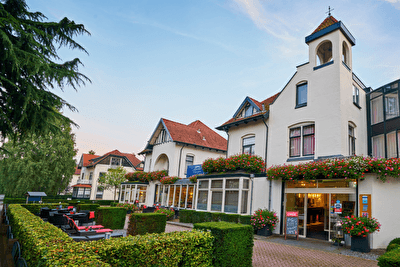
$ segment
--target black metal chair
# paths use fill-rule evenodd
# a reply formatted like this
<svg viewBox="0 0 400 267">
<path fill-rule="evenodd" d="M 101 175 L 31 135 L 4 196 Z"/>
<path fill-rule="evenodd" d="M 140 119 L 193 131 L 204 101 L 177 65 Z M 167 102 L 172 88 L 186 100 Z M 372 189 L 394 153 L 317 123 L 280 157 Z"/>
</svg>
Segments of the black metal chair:
<svg viewBox="0 0 400 267">
<path fill-rule="evenodd" d="M 48 219 L 50 211 L 51 211 L 51 209 L 47 207 L 44 207 L 40 209 L 40 217 L 43 219 Z"/>
<path fill-rule="evenodd" d="M 6 233 L 7 239 L 13 239 L 13 236 L 11 226 L 8 226 L 7 229 Z"/>
<path fill-rule="evenodd" d="M 22 257 L 19 257 L 15 265 L 15 267 L 28 267 L 26 260 L 21 256 Z"/>
<path fill-rule="evenodd" d="M 14 264 L 15 266 L 18 260 L 21 256 L 21 249 L 20 245 L 18 241 L 17 241 L 15 242 L 14 242 L 12 250 L 12 256 Z"/>
</svg>

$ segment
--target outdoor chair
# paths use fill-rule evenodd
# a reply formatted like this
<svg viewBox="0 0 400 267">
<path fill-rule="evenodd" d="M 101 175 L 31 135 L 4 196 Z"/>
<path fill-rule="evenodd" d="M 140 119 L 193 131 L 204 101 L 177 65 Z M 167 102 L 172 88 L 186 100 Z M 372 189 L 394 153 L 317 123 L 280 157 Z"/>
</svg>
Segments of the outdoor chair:
<svg viewBox="0 0 400 267">
<path fill-rule="evenodd" d="M 80 213 L 85 213 L 85 216 L 80 217 L 79 220 L 80 225 L 88 225 L 93 223 L 95 218 L 95 216 L 94 211 L 85 210 L 81 210 Z"/>
<path fill-rule="evenodd" d="M 47 207 L 44 207 L 40 209 L 40 217 L 43 219 L 48 219 L 51 209 Z"/>
<path fill-rule="evenodd" d="M 13 239 L 13 236 L 11 226 L 8 226 L 7 228 L 6 235 L 7 239 Z"/>
<path fill-rule="evenodd" d="M 21 255 L 21 250 L 20 245 L 18 241 L 14 242 L 12 249 L 12 256 L 14 264 L 15 266 L 17 262 Z"/>
<path fill-rule="evenodd" d="M 89 226 L 77 226 L 75 227 L 79 230 L 92 229 L 104 229 L 104 226 L 100 225 L 93 225 Z M 63 215 L 68 219 L 66 220 L 71 220 L 75 222 L 75 221 L 71 219 L 71 218 L 66 215 Z M 68 225 L 70 225 L 69 222 Z"/>
<path fill-rule="evenodd" d="M 53 217 L 54 220 L 53 220 L 52 224 L 56 226 L 60 227 L 64 225 L 67 225 L 68 223 L 67 219 L 64 216 L 64 214 L 55 213 Z M 50 219 L 50 217 L 48 218 Z M 50 220 L 48 221 L 50 222 Z"/>
<path fill-rule="evenodd" d="M 70 227 L 73 231 L 69 232 L 69 234 L 81 236 L 95 235 L 98 234 L 110 232 L 112 233 L 114 231 L 111 229 L 93 229 L 85 228 L 85 230 L 79 230 L 78 227 L 74 221 L 66 216 L 66 218 Z"/>
<path fill-rule="evenodd" d="M 15 267 L 28 267 L 26 260 L 21 256 L 20 256 L 17 261 L 15 265 Z"/>
</svg>

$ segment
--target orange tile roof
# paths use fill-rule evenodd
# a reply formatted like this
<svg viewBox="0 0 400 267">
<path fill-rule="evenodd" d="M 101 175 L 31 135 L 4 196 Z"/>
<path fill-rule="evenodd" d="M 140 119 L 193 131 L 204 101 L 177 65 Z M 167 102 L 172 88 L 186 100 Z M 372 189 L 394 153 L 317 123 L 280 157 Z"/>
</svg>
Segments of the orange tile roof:
<svg viewBox="0 0 400 267">
<path fill-rule="evenodd" d="M 86 166 L 90 166 L 90 167 L 94 166 L 103 158 L 104 158 L 109 155 L 125 156 L 132 164 L 135 167 L 141 163 L 141 161 L 132 153 L 123 153 L 118 150 L 114 150 L 107 153 L 102 156 L 97 156 L 96 161 L 92 161 Z"/>
<path fill-rule="evenodd" d="M 197 120 L 187 125 L 165 119 L 162 119 L 165 126 L 170 134 L 173 141 L 196 145 L 204 147 L 227 151 L 227 140 L 211 129 L 203 123 L 201 121 Z"/>
<path fill-rule="evenodd" d="M 260 102 L 254 99 L 249 97 L 260 109 L 261 110 L 262 110 L 262 106 L 264 103 L 265 110 L 269 110 L 269 105 L 278 97 L 280 93 L 278 93 Z M 232 118 L 220 126 L 219 127 L 235 122 L 245 120 L 254 117 L 259 116 L 259 115 L 264 113 L 266 111 L 262 112 L 264 111 L 257 113 L 247 117 L 236 118 Z"/>
<path fill-rule="evenodd" d="M 77 185 L 73 185 L 72 187 L 85 188 L 89 188 L 93 187 L 89 184 L 75 184 Z"/>
<path fill-rule="evenodd" d="M 312 34 L 313 34 L 330 26 L 338 22 L 333 16 L 330 16 L 326 18 L 315 30 Z"/>
<path fill-rule="evenodd" d="M 83 162 L 83 167 L 84 167 L 88 166 L 92 159 L 100 157 L 101 156 L 96 155 L 86 154 L 82 154 Z"/>
<path fill-rule="evenodd" d="M 78 166 L 76 166 L 74 175 L 80 175 L 81 173 L 81 169 L 78 169 Z"/>
</svg>

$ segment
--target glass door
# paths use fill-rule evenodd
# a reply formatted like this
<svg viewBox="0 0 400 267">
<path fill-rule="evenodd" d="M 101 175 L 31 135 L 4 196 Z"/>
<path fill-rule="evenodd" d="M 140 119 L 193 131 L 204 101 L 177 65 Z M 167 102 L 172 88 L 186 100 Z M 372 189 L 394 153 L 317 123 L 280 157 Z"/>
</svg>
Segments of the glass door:
<svg viewBox="0 0 400 267">
<path fill-rule="evenodd" d="M 328 240 L 328 231 L 326 231 L 325 227 L 327 224 L 328 218 L 327 214 L 329 214 L 329 194 L 317 193 L 308 193 L 307 196 L 307 217 L 307 227 L 306 236 L 312 238 L 324 240 Z"/>
<path fill-rule="evenodd" d="M 287 193 L 286 196 L 286 211 L 298 211 L 299 215 L 299 236 L 305 237 L 305 230 L 306 218 L 305 214 L 307 213 L 306 208 L 307 210 L 307 206 L 304 205 L 305 201 L 306 194 L 300 193 Z"/>
</svg>

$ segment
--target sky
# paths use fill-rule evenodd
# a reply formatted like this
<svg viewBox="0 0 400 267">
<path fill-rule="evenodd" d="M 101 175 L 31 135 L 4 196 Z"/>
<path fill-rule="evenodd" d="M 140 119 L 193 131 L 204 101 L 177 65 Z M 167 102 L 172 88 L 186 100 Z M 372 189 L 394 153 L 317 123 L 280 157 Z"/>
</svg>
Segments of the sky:
<svg viewBox="0 0 400 267">
<path fill-rule="evenodd" d="M 244 0 L 203 0 L 199 1 L 175 0 L 119 0 L 115 1 L 93 0 L 25 0 L 31 12 L 40 11 L 51 21 L 58 21 L 66 17 L 84 26 L 92 34 L 74 38 L 87 50 L 88 54 L 76 50 L 62 49 L 58 52 L 64 62 L 77 57 L 85 64 L 78 69 L 92 80 L 76 90 L 72 88 L 54 89 L 55 93 L 77 108 L 78 112 L 63 110 L 64 114 L 77 123 L 80 127 L 73 130 L 76 136 L 77 158 L 93 149 L 99 156 L 115 149 L 125 153 L 138 153 L 143 150 L 161 118 L 188 124 L 198 119 L 213 129 L 230 119 L 247 96 L 261 101 L 281 91 L 296 70 L 296 66 L 308 62 L 308 48 L 304 38 L 311 34 L 327 16 L 329 6 L 333 9 L 332 14 L 337 20 L 341 20 L 356 39 L 356 45 L 352 47 L 353 57 L 353 71 L 365 85 L 374 89 L 400 78 L 400 0 L 341 0 L 331 1 L 300 0 L 296 1 Z M 224 137 L 226 133 L 215 130 Z"/>
</svg>

